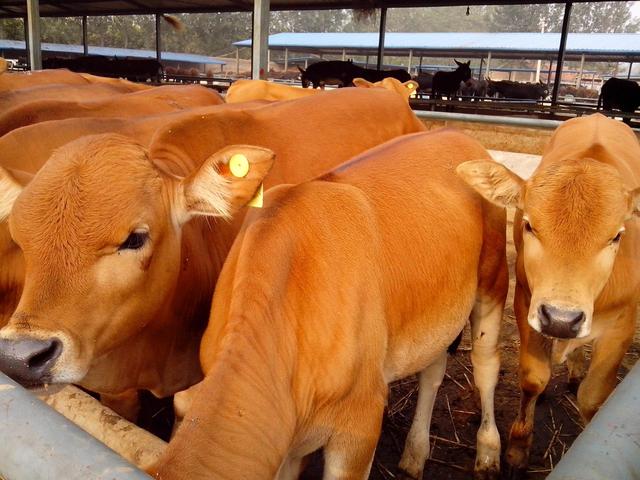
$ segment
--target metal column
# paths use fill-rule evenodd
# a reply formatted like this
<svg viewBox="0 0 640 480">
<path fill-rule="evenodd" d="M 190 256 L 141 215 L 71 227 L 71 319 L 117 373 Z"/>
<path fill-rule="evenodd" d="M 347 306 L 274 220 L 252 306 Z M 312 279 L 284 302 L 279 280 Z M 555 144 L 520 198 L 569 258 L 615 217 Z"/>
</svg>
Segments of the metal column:
<svg viewBox="0 0 640 480">
<path fill-rule="evenodd" d="M 155 25 L 156 55 L 156 59 L 159 63 L 161 60 L 161 53 L 162 49 L 161 42 L 161 14 L 155 14 Z"/>
<path fill-rule="evenodd" d="M 411 72 L 412 63 L 413 55 L 413 51 L 411 48 L 409 51 L 408 63 L 408 67 L 407 69 L 410 74 Z"/>
<path fill-rule="evenodd" d="M 254 0 L 253 20 L 252 25 L 253 30 L 252 35 L 252 79 L 266 79 L 267 64 L 270 5 L 270 0 Z"/>
<path fill-rule="evenodd" d="M 285 48 L 284 55 L 284 71 L 286 72 L 288 69 L 288 48 Z"/>
<path fill-rule="evenodd" d="M 581 87 L 582 80 L 584 68 L 585 58 L 585 54 L 581 54 L 581 60 L 579 70 L 579 72 L 577 76 L 576 86 L 577 88 Z"/>
<path fill-rule="evenodd" d="M 627 79 L 630 79 L 632 71 L 633 63 L 634 62 L 630 62 L 629 64 L 629 68 L 628 72 Z"/>
<path fill-rule="evenodd" d="M 380 26 L 377 57 L 377 70 L 380 71 L 382 67 L 383 63 L 384 51 L 385 33 L 386 29 L 386 20 L 387 8 L 383 6 L 380 10 Z"/>
<path fill-rule="evenodd" d="M 85 56 L 88 55 L 88 20 L 86 15 L 82 17 L 82 31 L 83 49 L 83 53 Z"/>
<path fill-rule="evenodd" d="M 150 480 L 149 476 L 142 472 L 104 445 L 57 413 L 9 378 L 0 373 L 0 421 L 2 425 L 0 429 L 0 477 L 17 480 L 21 479 L 38 480 L 55 479 L 77 480 Z"/>
<path fill-rule="evenodd" d="M 491 52 L 489 51 L 487 56 L 486 67 L 486 76 L 487 78 L 490 77 L 491 60 L 492 56 Z"/>
<path fill-rule="evenodd" d="M 346 61 L 346 49 L 343 49 L 342 52 L 342 61 Z"/>
<path fill-rule="evenodd" d="M 28 39 L 28 53 L 30 70 L 38 70 L 42 69 L 41 42 L 40 17 L 39 14 L 39 0 L 27 0 L 27 30 L 28 34 L 25 39 Z"/>
<path fill-rule="evenodd" d="M 557 102 L 558 93 L 561 81 L 564 57 L 566 47 L 566 43 L 570 18 L 572 7 L 572 2 L 567 2 L 565 5 L 564 15 L 560 43 L 556 65 L 556 73 L 551 102 L 555 106 Z"/>
</svg>

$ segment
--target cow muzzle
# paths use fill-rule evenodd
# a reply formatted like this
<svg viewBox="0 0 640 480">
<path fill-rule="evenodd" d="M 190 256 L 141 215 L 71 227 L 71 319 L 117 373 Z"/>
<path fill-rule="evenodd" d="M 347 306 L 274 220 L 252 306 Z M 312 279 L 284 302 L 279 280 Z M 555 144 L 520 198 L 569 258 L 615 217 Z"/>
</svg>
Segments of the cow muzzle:
<svg viewBox="0 0 640 480">
<path fill-rule="evenodd" d="M 540 325 L 540 332 L 545 335 L 552 337 L 569 339 L 577 337 L 585 321 L 586 316 L 584 311 L 558 307 L 547 303 L 543 303 L 538 307 L 537 314 Z"/>
<path fill-rule="evenodd" d="M 51 377 L 51 371 L 63 349 L 62 342 L 56 337 L 44 340 L 22 337 L 12 339 L 0 339 L 0 370 L 16 381 L 27 387 L 38 386 L 48 382 Z"/>
</svg>

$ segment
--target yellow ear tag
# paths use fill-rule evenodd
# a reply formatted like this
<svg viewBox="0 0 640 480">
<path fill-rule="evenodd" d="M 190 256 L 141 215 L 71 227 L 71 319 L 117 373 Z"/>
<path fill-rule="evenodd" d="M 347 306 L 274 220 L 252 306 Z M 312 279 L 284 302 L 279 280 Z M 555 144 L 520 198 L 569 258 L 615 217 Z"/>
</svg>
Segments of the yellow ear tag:
<svg viewBox="0 0 640 480">
<path fill-rule="evenodd" d="M 242 154 L 234 154 L 230 159 L 228 164 L 230 172 L 236 177 L 241 178 L 245 177 L 249 171 L 249 162 L 246 156 Z"/>
<path fill-rule="evenodd" d="M 257 208 L 261 208 L 263 207 L 263 203 L 264 191 L 263 184 L 261 183 L 259 188 L 255 195 L 249 202 L 246 206 Z"/>
</svg>

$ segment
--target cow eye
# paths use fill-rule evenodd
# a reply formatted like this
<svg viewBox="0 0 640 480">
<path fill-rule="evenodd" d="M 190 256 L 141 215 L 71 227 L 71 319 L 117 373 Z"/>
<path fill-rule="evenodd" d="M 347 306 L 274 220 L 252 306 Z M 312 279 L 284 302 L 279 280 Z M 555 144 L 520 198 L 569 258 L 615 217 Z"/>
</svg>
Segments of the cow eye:
<svg viewBox="0 0 640 480">
<path fill-rule="evenodd" d="M 144 231 L 137 232 L 135 231 L 130 233 L 126 240 L 118 247 L 118 250 L 137 250 L 143 247 L 148 239 L 148 232 Z"/>
<path fill-rule="evenodd" d="M 529 233 L 533 233 L 533 229 L 529 221 L 527 220 L 523 220 L 523 229 L 527 232 Z"/>
</svg>

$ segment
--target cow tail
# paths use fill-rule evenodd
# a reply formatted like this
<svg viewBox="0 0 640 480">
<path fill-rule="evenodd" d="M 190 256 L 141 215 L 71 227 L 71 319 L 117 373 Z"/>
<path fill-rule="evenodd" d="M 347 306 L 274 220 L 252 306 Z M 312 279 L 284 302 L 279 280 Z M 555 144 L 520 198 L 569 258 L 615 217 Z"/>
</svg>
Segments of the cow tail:
<svg viewBox="0 0 640 480">
<path fill-rule="evenodd" d="M 162 14 L 162 18 L 176 31 L 182 31 L 184 28 L 184 24 L 181 20 L 176 17 L 172 15 L 164 14 Z"/>
<path fill-rule="evenodd" d="M 447 353 L 451 355 L 455 354 L 461 342 L 463 334 L 462 330 L 452 343 L 451 343 L 447 349 Z"/>
</svg>

